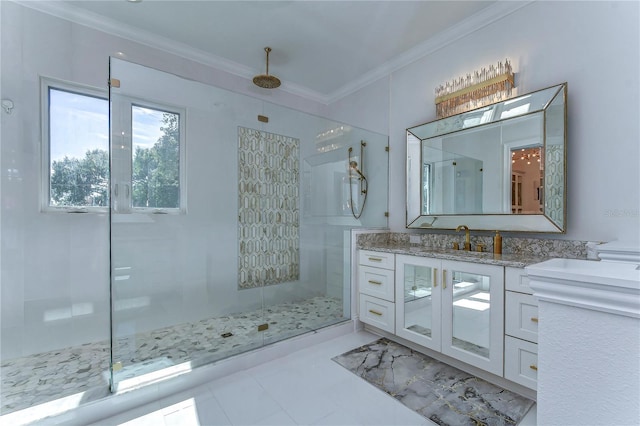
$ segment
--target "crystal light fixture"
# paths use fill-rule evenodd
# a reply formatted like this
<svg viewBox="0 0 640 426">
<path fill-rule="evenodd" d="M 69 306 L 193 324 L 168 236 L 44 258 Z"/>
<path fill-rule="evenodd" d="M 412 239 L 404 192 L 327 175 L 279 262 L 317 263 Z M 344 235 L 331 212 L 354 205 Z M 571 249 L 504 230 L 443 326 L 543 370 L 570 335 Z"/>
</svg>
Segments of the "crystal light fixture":
<svg viewBox="0 0 640 426">
<path fill-rule="evenodd" d="M 442 118 L 461 113 L 503 100 L 511 97 L 514 86 L 514 74 L 510 63 L 507 58 L 504 63 L 500 62 L 487 68 L 483 68 L 467 75 L 438 86 L 435 90 L 435 99 L 437 118 Z"/>
</svg>

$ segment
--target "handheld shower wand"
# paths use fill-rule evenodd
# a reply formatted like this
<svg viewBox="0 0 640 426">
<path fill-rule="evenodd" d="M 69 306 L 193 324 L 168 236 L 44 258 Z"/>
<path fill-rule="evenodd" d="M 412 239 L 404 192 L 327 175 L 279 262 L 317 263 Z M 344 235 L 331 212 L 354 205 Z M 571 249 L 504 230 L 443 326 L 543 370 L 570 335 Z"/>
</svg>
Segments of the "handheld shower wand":
<svg viewBox="0 0 640 426">
<path fill-rule="evenodd" d="M 349 194 L 350 198 L 349 203 L 350 209 L 352 214 L 355 219 L 359 219 L 363 212 L 366 203 L 368 190 L 368 182 L 366 177 L 362 171 L 358 167 L 358 163 L 352 159 L 352 153 L 353 149 L 351 146 L 348 150 L 348 156 L 349 176 L 351 177 L 353 172 L 355 172 L 360 182 L 360 192 L 363 196 L 362 205 L 356 210 L 354 207 L 353 189 L 351 184 L 349 184 Z M 366 146 L 366 142 L 362 141 L 360 143 L 360 155 L 361 167 L 363 162 L 364 148 Z"/>
<path fill-rule="evenodd" d="M 366 180 L 366 178 L 363 174 L 358 168 L 357 165 L 359 164 L 355 161 L 350 161 L 349 165 L 351 170 L 355 171 L 361 178 L 362 179 Z"/>
</svg>

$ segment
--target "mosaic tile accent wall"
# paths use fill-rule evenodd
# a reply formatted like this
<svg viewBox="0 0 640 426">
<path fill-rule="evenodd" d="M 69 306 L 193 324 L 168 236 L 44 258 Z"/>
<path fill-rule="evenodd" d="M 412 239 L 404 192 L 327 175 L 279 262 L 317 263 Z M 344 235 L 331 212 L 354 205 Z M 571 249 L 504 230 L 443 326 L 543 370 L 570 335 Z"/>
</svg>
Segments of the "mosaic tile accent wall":
<svg viewBox="0 0 640 426">
<path fill-rule="evenodd" d="M 239 237 L 238 288 L 243 289 L 252 288 L 298 280 L 299 276 L 299 140 L 294 138 L 242 127 L 238 127 L 239 191 Z"/>
<path fill-rule="evenodd" d="M 545 194 L 545 212 L 547 216 L 557 224 L 562 227 L 564 216 L 564 163 L 564 151 L 562 146 L 558 145 L 547 145 L 545 155 L 545 185 L 546 189 Z"/>
</svg>

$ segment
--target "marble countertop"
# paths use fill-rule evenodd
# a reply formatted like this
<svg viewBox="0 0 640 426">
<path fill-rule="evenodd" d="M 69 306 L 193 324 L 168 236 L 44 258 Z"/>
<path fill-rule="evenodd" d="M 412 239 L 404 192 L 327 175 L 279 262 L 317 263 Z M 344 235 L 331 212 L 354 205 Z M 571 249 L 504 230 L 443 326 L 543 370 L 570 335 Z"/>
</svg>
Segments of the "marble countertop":
<svg viewBox="0 0 640 426">
<path fill-rule="evenodd" d="M 553 257 L 547 257 L 518 254 L 496 254 L 485 252 L 479 252 L 437 248 L 407 244 L 397 244 L 372 243 L 358 246 L 358 249 L 374 251 L 442 259 L 458 261 L 462 261 L 503 266 L 522 268 L 551 259 Z"/>
</svg>

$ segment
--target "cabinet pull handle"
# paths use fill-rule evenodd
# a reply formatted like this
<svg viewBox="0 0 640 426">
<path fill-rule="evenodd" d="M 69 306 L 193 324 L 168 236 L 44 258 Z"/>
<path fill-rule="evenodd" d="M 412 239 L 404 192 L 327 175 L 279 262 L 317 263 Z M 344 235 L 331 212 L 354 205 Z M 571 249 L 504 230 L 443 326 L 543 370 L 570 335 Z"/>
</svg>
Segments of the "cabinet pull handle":
<svg viewBox="0 0 640 426">
<path fill-rule="evenodd" d="M 368 283 L 376 285 L 382 285 L 382 282 L 381 281 L 369 280 L 368 279 Z"/>
<path fill-rule="evenodd" d="M 536 317 L 531 317 L 531 321 L 537 323 L 539 322 L 539 319 Z"/>
<path fill-rule="evenodd" d="M 370 313 L 378 316 L 382 316 L 383 314 L 380 312 L 373 310 L 370 309 L 369 311 Z"/>
<path fill-rule="evenodd" d="M 437 287 L 437 268 L 433 268 L 433 286 L 434 288 Z"/>
<path fill-rule="evenodd" d="M 447 285 L 446 284 L 446 271 L 447 270 L 443 269 L 442 274 L 442 283 L 443 289 L 446 289 Z"/>
<path fill-rule="evenodd" d="M 377 262 L 381 262 L 382 260 L 382 258 L 369 257 L 368 260 L 370 261 Z"/>
<path fill-rule="evenodd" d="M 537 369 L 539 368 L 535 365 L 530 365 L 529 368 L 535 371 L 539 370 Z"/>
</svg>

